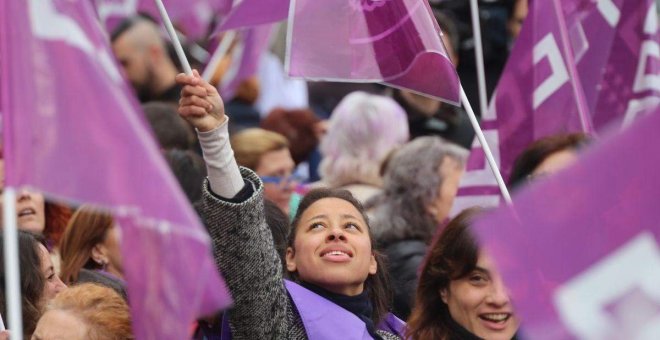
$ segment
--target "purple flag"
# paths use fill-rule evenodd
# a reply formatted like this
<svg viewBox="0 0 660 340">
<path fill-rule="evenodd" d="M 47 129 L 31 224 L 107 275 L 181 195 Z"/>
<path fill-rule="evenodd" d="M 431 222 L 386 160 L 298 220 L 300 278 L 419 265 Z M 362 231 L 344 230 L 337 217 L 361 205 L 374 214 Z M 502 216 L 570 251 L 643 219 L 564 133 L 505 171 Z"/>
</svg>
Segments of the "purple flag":
<svg viewBox="0 0 660 340">
<path fill-rule="evenodd" d="M 228 70 L 222 79 L 220 86 L 220 92 L 223 98 L 230 99 L 234 97 L 239 86 L 244 80 L 256 75 L 259 62 L 261 57 L 269 47 L 272 30 L 272 25 L 263 25 L 247 29 L 241 32 L 239 43 L 234 47 L 232 57 L 232 62 Z"/>
<path fill-rule="evenodd" d="M 609 126 L 618 127 L 627 125 L 638 116 L 660 105 L 660 53 L 656 6 L 652 0 L 627 1 L 619 0 L 594 1 L 586 0 L 531 1 L 529 13 L 494 95 L 489 111 L 483 115 L 481 125 L 505 179 L 509 177 L 513 161 L 533 141 L 545 136 L 562 132 L 574 132 L 592 129 L 599 133 Z M 496 205 L 499 201 L 499 192 L 495 179 L 491 174 L 480 146 L 475 143 L 468 164 L 468 170 L 463 179 L 454 211 L 477 204 Z M 585 129 L 581 123 L 580 106 L 584 114 Z M 572 70 L 579 75 L 576 80 L 570 77 Z"/>
<path fill-rule="evenodd" d="M 440 39 L 441 32 L 426 0 L 329 0 L 324 1 L 306 0 L 297 0 L 292 3 L 292 14 L 289 18 L 289 44 L 287 66 L 290 75 L 315 80 L 349 81 L 356 82 L 379 82 L 425 94 L 458 105 L 460 89 L 459 79 Z"/>
<path fill-rule="evenodd" d="M 216 15 L 226 15 L 231 5 L 231 0 L 162 0 L 174 25 L 178 27 L 187 36 L 193 39 L 206 38 L 209 34 L 213 20 Z M 154 0 L 94 0 L 94 4 L 99 18 L 109 33 L 118 25 L 121 20 L 135 15 L 139 12 L 147 13 L 155 19 L 160 21 L 160 16 Z"/>
<path fill-rule="evenodd" d="M 290 0 L 242 0 L 232 8 L 228 15 L 218 27 L 214 34 L 225 31 L 240 28 L 252 27 L 267 24 L 273 23 L 287 19 L 289 11 Z"/>
<path fill-rule="evenodd" d="M 122 78 L 88 0 L 27 0 L 2 2 L 0 10 L 0 28 L 1 96 L 4 132 L 4 155 L 7 186 L 18 187 L 28 186 L 42 191 L 52 197 L 96 204 L 109 208 L 118 219 L 121 232 L 124 273 L 127 280 L 135 334 L 138 339 L 183 339 L 189 336 L 188 331 L 196 316 L 206 315 L 230 304 L 229 294 L 213 263 L 209 238 L 164 161 L 126 84 Z"/>
<path fill-rule="evenodd" d="M 660 335 L 660 212 L 660 182 L 658 178 L 660 134 L 660 108 L 654 114 L 642 118 L 622 134 L 602 143 L 583 155 L 576 165 L 553 177 L 526 188 L 514 199 L 514 210 L 504 207 L 480 219 L 475 225 L 484 249 L 494 257 L 509 287 L 517 313 L 522 317 L 521 329 L 525 338 L 544 340 L 573 339 L 657 339 Z"/>
</svg>

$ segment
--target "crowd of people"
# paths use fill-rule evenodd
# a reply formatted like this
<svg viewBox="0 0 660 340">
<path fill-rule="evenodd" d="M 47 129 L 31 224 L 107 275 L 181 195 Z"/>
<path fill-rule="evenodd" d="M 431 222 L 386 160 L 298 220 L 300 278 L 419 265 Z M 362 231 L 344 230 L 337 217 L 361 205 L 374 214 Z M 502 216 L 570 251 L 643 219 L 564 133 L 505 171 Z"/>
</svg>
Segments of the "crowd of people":
<svg viewBox="0 0 660 340">
<path fill-rule="evenodd" d="M 475 134 L 461 109 L 409 91 L 368 84 L 320 83 L 302 87 L 284 82 L 278 90 L 289 94 L 280 98 L 266 92 L 272 105 L 256 105 L 261 90 L 272 88 L 258 81 L 274 77 L 270 73 L 243 81 L 233 98 L 221 98 L 214 82 L 206 82 L 196 71 L 191 75 L 181 74 L 156 23 L 144 16 L 126 19 L 110 35 L 113 51 L 144 110 L 145 116 L 168 164 L 204 223 L 213 242 L 214 260 L 234 299 L 233 308 L 200 318 L 191 332 L 191 339 L 441 339 L 513 339 L 525 334 L 506 287 L 492 259 L 480 249 L 470 226 L 485 209 L 473 206 L 450 219 L 450 212 Z M 47 200 L 38 192 L 23 191 L 18 195 L 17 212 L 19 228 L 23 329 L 3 332 L 0 338 L 19 332 L 29 339 L 133 339 L 120 247 L 121 228 L 109 212 L 91 205 L 74 206 Z M 515 189 L 572 165 L 589 139 L 585 134 L 554 135 L 535 142 L 516 161 L 509 184 Z M 524 1 L 489 1 L 490 25 L 501 28 L 501 35 L 490 35 L 487 63 L 502 65 L 510 39 L 518 32 Z M 445 43 L 455 64 L 470 70 L 469 61 L 461 61 L 471 38 L 466 29 L 464 8 L 454 0 L 433 5 L 444 32 Z M 0 314 L 6 316 L 4 252 L 0 248 Z M 279 60 L 270 51 L 263 61 L 270 65 Z M 258 71 L 267 73 L 272 67 L 263 66 Z"/>
</svg>

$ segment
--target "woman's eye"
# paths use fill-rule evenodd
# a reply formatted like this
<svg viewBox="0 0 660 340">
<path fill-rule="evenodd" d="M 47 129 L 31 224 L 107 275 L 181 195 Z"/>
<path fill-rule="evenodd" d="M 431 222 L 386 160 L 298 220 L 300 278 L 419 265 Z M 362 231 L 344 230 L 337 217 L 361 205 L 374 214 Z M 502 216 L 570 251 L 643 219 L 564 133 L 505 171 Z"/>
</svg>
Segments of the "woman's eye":
<svg viewBox="0 0 660 340">
<path fill-rule="evenodd" d="M 349 223 L 347 224 L 346 224 L 345 228 L 348 229 L 360 230 L 359 226 L 353 223 Z"/>
<path fill-rule="evenodd" d="M 319 229 L 324 227 L 324 225 L 320 223 L 315 223 L 310 226 L 310 230 L 312 230 Z"/>
<path fill-rule="evenodd" d="M 486 283 L 487 279 L 484 275 L 476 274 L 478 275 L 473 275 L 469 277 L 470 282 L 478 284 Z"/>
</svg>

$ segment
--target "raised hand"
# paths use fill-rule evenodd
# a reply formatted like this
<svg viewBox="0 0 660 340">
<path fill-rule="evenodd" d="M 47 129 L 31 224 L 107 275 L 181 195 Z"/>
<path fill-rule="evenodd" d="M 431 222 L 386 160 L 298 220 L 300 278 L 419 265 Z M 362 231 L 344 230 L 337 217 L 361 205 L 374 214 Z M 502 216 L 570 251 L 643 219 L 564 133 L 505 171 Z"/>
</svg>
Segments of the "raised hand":
<svg viewBox="0 0 660 340">
<path fill-rule="evenodd" d="M 224 109 L 224 104 L 216 88 L 201 78 L 197 70 L 193 70 L 193 75 L 179 74 L 175 78 L 177 83 L 183 85 L 178 111 L 180 115 L 201 132 L 213 130 L 226 120 Z"/>
</svg>

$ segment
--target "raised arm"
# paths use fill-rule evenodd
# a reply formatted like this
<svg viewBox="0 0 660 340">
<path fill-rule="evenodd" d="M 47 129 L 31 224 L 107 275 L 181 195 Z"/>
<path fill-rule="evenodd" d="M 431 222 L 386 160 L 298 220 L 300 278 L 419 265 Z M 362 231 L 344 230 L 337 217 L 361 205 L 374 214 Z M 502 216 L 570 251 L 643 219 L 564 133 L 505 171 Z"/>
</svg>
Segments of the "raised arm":
<svg viewBox="0 0 660 340">
<path fill-rule="evenodd" d="M 208 180 L 204 182 L 202 210 L 213 244 L 216 265 L 223 275 L 234 299 L 234 306 L 230 313 L 230 325 L 234 339 L 273 339 L 287 338 L 291 315 L 291 306 L 282 279 L 282 267 L 274 246 L 270 230 L 265 222 L 263 202 L 263 186 L 258 176 L 251 171 L 237 166 L 229 141 L 227 126 L 228 122 L 222 101 L 216 89 L 201 79 L 196 71 L 192 77 L 180 73 L 176 79 L 178 83 L 184 85 L 179 110 L 180 114 L 196 128 L 207 166 Z"/>
</svg>

